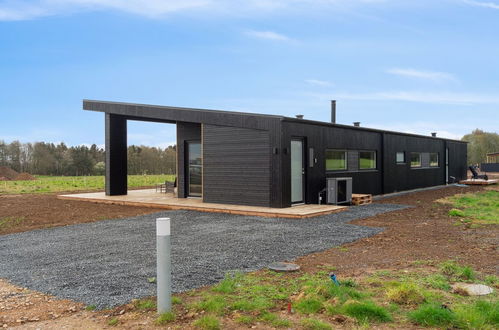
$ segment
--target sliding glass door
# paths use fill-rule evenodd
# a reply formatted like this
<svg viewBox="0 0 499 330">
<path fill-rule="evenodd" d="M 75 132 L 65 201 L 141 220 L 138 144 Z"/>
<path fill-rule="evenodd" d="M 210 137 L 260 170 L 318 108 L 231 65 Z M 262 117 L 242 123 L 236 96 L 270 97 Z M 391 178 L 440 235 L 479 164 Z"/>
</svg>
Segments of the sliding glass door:
<svg viewBox="0 0 499 330">
<path fill-rule="evenodd" d="M 187 170 L 188 196 L 193 197 L 202 197 L 202 164 L 201 143 L 197 141 L 189 142 L 187 144 L 188 163 Z"/>
</svg>

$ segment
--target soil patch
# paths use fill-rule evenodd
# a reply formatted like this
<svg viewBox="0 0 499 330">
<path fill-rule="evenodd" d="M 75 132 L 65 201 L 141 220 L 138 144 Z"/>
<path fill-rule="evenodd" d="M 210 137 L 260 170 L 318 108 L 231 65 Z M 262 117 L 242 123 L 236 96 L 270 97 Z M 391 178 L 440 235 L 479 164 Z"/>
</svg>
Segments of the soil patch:
<svg viewBox="0 0 499 330">
<path fill-rule="evenodd" d="M 5 234 L 28 231 L 30 230 L 90 222 L 106 219 L 123 218 L 152 213 L 163 210 L 153 208 L 100 204 L 88 202 L 73 201 L 57 199 L 57 194 L 32 194 L 30 195 L 0 195 L 0 220 L 5 218 L 14 219 L 23 219 L 14 226 L 10 226 L 0 227 L 0 235 Z"/>
<path fill-rule="evenodd" d="M 9 180 L 15 180 L 19 173 L 9 167 L 1 166 L 0 169 L 0 176 Z"/>
<path fill-rule="evenodd" d="M 27 181 L 36 180 L 36 178 L 30 174 L 25 172 L 21 173 L 14 179 L 17 181 Z"/>
</svg>

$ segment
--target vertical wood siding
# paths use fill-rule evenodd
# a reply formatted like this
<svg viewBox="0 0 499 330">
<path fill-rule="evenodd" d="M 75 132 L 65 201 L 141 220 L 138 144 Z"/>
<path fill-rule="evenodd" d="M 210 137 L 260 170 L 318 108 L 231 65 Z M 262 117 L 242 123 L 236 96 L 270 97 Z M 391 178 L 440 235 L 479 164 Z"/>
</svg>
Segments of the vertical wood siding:
<svg viewBox="0 0 499 330">
<path fill-rule="evenodd" d="M 203 201 L 213 203 L 222 203 L 243 205 L 270 206 L 271 174 L 271 155 L 270 136 L 268 131 L 213 125 L 203 125 Z"/>
</svg>

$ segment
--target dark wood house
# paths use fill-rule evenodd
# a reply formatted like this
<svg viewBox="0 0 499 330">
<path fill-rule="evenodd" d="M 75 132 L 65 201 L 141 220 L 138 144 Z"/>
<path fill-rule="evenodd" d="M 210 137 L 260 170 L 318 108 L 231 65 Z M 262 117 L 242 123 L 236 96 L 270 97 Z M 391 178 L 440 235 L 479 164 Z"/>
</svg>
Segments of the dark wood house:
<svg viewBox="0 0 499 330">
<path fill-rule="evenodd" d="M 178 198 L 193 197 L 202 198 L 204 202 L 250 205 L 282 208 L 297 203 L 318 203 L 319 193 L 326 185 L 326 177 L 352 177 L 353 192 L 376 195 L 446 184 L 452 178 L 458 180 L 466 178 L 467 144 L 461 141 L 360 127 L 281 116 L 225 111 L 99 101 L 83 100 L 83 109 L 105 113 L 106 172 L 106 195 L 127 195 L 127 120 L 151 121 L 177 124 L 177 164 Z"/>
</svg>

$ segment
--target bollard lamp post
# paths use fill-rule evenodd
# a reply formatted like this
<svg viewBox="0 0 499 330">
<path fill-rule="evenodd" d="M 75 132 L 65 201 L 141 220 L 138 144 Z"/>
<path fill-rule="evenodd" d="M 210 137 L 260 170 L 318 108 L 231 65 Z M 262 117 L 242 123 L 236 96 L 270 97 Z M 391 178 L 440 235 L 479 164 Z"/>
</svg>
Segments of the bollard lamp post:
<svg viewBox="0 0 499 330">
<path fill-rule="evenodd" d="M 157 312 L 160 314 L 171 311 L 171 257 L 170 226 L 170 218 L 157 218 L 156 221 L 157 247 Z"/>
</svg>

